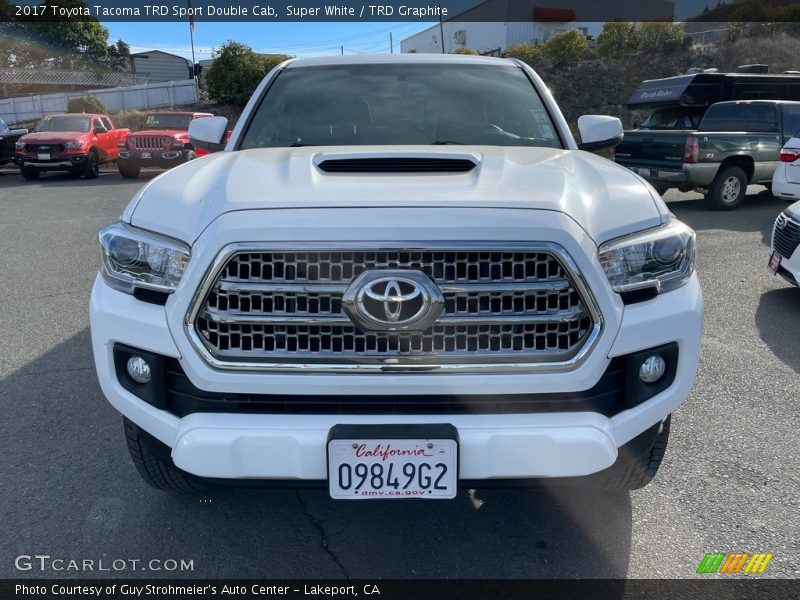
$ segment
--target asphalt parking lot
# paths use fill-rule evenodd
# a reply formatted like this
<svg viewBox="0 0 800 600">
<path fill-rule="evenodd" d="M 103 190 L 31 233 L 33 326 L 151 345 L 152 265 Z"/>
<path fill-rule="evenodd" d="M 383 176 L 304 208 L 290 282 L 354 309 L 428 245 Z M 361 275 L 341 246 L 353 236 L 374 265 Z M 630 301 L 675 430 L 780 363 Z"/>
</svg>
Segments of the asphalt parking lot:
<svg viewBox="0 0 800 600">
<path fill-rule="evenodd" d="M 691 577 L 706 551 L 772 552 L 775 556 L 763 577 L 800 576 L 800 482 L 797 435 L 800 428 L 800 343 L 800 291 L 766 272 L 771 222 L 786 203 L 753 186 L 741 209 L 728 213 L 709 211 L 696 194 L 668 193 L 671 210 L 698 231 L 700 276 L 704 287 L 706 314 L 702 361 L 694 393 L 673 418 L 671 443 L 659 475 L 647 488 L 630 494 L 588 494 L 563 489 L 465 491 L 453 502 L 332 503 L 323 490 L 225 490 L 201 497 L 156 492 L 139 480 L 123 442 L 121 418 L 104 400 L 94 374 L 88 328 L 88 297 L 98 263 L 95 232 L 119 216 L 131 195 L 146 180 L 124 180 L 112 169 L 92 181 L 47 174 L 30 183 L 11 170 L 0 173 L 0 488 L 0 577 L 82 577 L 92 573 L 15 570 L 16 556 L 42 554 L 65 559 L 179 559 L 193 560 L 193 572 L 121 571 L 94 575 L 132 577 L 386 578 Z"/>
</svg>

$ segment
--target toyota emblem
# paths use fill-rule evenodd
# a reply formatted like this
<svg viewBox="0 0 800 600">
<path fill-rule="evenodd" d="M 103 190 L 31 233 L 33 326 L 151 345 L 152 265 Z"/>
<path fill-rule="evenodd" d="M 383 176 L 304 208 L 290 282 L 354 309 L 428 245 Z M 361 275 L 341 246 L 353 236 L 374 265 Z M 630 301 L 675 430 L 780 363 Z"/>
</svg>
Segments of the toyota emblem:
<svg viewBox="0 0 800 600">
<path fill-rule="evenodd" d="M 362 273 L 350 285 L 342 297 L 343 307 L 352 321 L 366 330 L 387 331 L 422 331 L 428 329 L 440 316 L 444 308 L 444 297 L 436 285 L 424 272 L 412 270 L 375 270 Z"/>
</svg>

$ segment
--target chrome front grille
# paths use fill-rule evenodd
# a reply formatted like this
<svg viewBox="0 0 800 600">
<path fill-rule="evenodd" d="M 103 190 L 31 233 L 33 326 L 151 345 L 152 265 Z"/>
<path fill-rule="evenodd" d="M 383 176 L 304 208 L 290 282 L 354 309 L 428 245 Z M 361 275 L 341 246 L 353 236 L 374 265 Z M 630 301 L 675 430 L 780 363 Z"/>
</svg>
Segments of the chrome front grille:
<svg viewBox="0 0 800 600">
<path fill-rule="evenodd" d="M 777 218 L 773 227 L 772 248 L 785 258 L 790 258 L 800 244 L 800 224 L 782 213 Z"/>
<path fill-rule="evenodd" d="M 241 245 L 232 246 L 218 258 L 197 295 L 187 318 L 187 328 L 196 346 L 210 363 L 218 368 L 337 370 L 501 370 L 539 367 L 552 368 L 572 366 L 586 353 L 599 333 L 602 320 L 572 261 L 560 247 L 552 244 L 500 244 L 440 249 L 429 247 L 414 249 L 311 249 L 257 249 Z M 444 311 L 435 323 L 424 331 L 365 331 L 352 322 L 341 302 L 349 283 L 363 272 L 376 270 L 422 271 L 436 283 L 444 298 Z"/>
</svg>

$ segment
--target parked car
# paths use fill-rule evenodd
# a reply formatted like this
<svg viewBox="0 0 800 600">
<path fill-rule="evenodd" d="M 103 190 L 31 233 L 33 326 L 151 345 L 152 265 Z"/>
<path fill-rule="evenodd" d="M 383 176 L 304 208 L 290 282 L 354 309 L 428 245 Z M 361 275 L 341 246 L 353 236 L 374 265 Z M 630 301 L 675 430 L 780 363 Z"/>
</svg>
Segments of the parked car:
<svg viewBox="0 0 800 600">
<path fill-rule="evenodd" d="M 129 134 L 121 144 L 118 156 L 118 171 L 124 178 L 135 178 L 139 176 L 141 168 L 155 167 L 167 169 L 194 159 L 198 154 L 188 139 L 188 126 L 195 119 L 213 116 L 209 113 L 187 112 L 152 112 L 147 115 L 143 124 L 138 131 Z"/>
<path fill-rule="evenodd" d="M 772 272 L 780 275 L 791 284 L 797 286 L 800 281 L 800 253 L 797 248 L 800 244 L 800 202 L 796 202 L 779 214 L 774 224 L 771 242 L 771 253 L 768 265 Z"/>
<path fill-rule="evenodd" d="M 258 86 L 225 150 L 169 170 L 136 194 L 119 220 L 99 233 L 103 264 L 92 291 L 90 315 L 95 364 L 103 393 L 124 418 L 128 449 L 142 478 L 155 488 L 193 490 L 214 482 L 324 483 L 333 499 L 450 499 L 462 488 L 512 479 L 571 478 L 605 489 L 635 489 L 652 480 L 665 454 L 672 414 L 690 394 L 698 364 L 702 322 L 702 296 L 695 270 L 695 233 L 672 215 L 660 197 L 636 175 L 591 152 L 617 144 L 623 133 L 619 118 L 591 115 L 578 119 L 579 144 L 539 75 L 522 61 L 474 56 L 404 54 L 295 59 L 274 68 Z M 209 117 L 192 121 L 188 135 L 195 147 L 220 145 L 229 126 L 225 117 Z"/>
<path fill-rule="evenodd" d="M 669 188 L 676 187 L 684 191 L 696 189 L 704 194 L 711 205 L 720 210 L 735 209 L 745 197 L 748 184 L 761 184 L 771 188 L 774 171 L 779 162 L 781 148 L 800 127 L 800 102 L 760 100 L 751 101 L 721 102 L 713 105 L 705 114 L 696 132 L 666 131 L 629 132 L 615 150 L 614 158 L 616 162 L 632 170 L 650 182 L 662 194 Z"/>
<path fill-rule="evenodd" d="M 99 114 L 67 113 L 45 116 L 37 125 L 32 132 L 22 136 L 15 144 L 15 161 L 19 166 L 23 177 L 27 180 L 37 179 L 42 171 L 66 171 L 78 176 L 82 175 L 87 178 L 96 178 L 99 174 L 99 166 L 104 163 L 116 160 L 120 143 L 130 133 L 128 128 L 117 128 L 107 115 Z"/>
<path fill-rule="evenodd" d="M 798 131 L 784 146 L 781 150 L 779 158 L 779 162 L 773 176 L 772 185 L 772 192 L 774 196 L 791 200 L 800 200 L 800 131 Z"/>
<path fill-rule="evenodd" d="M 14 161 L 15 144 L 21 136 L 28 133 L 28 129 L 11 129 L 0 119 L 0 166 Z"/>
</svg>

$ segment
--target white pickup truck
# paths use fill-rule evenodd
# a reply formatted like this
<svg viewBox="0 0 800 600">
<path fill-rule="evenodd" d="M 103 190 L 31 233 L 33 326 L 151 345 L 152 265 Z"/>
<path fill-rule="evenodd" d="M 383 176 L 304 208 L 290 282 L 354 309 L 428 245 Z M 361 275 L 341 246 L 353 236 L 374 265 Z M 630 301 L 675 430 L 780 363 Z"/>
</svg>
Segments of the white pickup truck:
<svg viewBox="0 0 800 600">
<path fill-rule="evenodd" d="M 129 450 L 142 478 L 159 489 L 198 490 L 214 484 L 320 484 L 336 499 L 449 499 L 465 488 L 548 479 L 613 489 L 636 489 L 652 479 L 665 453 L 671 414 L 689 395 L 697 370 L 702 321 L 702 296 L 695 270 L 695 234 L 669 212 L 658 194 L 637 174 L 584 150 L 616 144 L 623 132 L 618 119 L 588 115 L 577 122 L 583 143 L 577 144 L 547 87 L 530 67 L 515 60 L 460 56 L 388 55 L 291 60 L 275 68 L 257 88 L 222 152 L 184 164 L 153 179 L 136 193 L 119 220 L 99 233 L 103 264 L 91 296 L 91 331 L 97 372 L 105 396 L 122 413 Z M 189 135 L 197 147 L 222 145 L 228 127 L 225 118 L 211 117 L 192 122 Z"/>
</svg>

